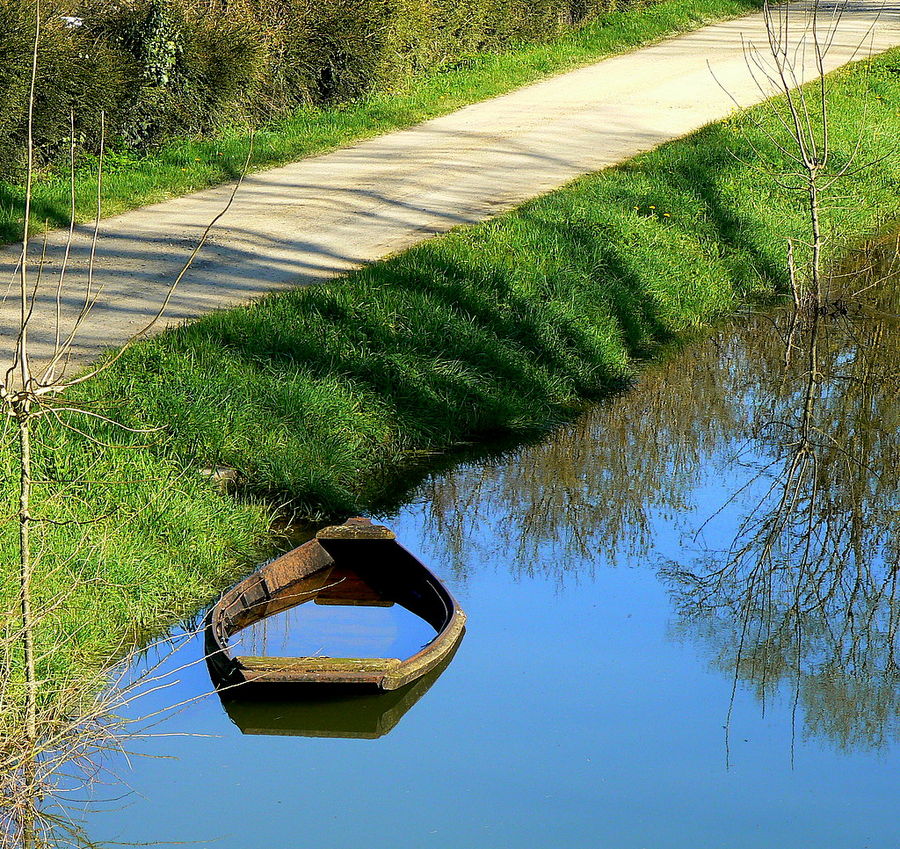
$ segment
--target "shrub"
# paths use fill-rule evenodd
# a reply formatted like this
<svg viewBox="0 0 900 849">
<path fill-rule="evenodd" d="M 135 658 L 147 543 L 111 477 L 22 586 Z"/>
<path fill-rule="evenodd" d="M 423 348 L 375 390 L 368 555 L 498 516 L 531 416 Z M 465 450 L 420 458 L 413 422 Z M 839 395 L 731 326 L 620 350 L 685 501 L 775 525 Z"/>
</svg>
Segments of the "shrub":
<svg viewBox="0 0 900 849">
<path fill-rule="evenodd" d="M 137 84 L 127 97 L 118 133 L 125 143 L 138 147 L 155 143 L 174 133 L 202 133 L 238 116 L 242 105 L 249 99 L 262 72 L 264 48 L 256 25 L 251 17 L 230 11 L 227 15 L 214 13 L 208 6 L 191 6 L 171 0 L 139 0 L 135 2 L 90 0 L 81 6 L 86 26 L 97 38 L 128 53 L 137 71 Z"/>
<path fill-rule="evenodd" d="M 39 49 L 40 58 L 35 86 L 34 139 L 39 163 L 52 159 L 71 137 L 70 122 L 74 113 L 76 139 L 83 148 L 96 149 L 101 135 L 101 115 L 105 114 L 111 127 L 121 120 L 123 104 L 135 81 L 134 67 L 125 53 L 94 39 L 86 29 L 67 24 L 56 5 L 45 4 Z M 35 8 L 30 0 L 0 0 L 0 103 L 0 174 L 7 175 L 21 169 L 26 138 Z"/>
<path fill-rule="evenodd" d="M 89 153 L 99 146 L 101 114 L 105 114 L 109 142 L 137 148 L 156 144 L 175 134 L 202 134 L 238 120 L 266 121 L 303 105 L 343 102 L 375 89 L 391 90 L 422 69 L 455 62 L 478 51 L 502 49 L 510 43 L 551 38 L 600 12 L 638 3 L 642 0 L 201 0 L 70 0 L 45 0 L 35 110 L 35 139 L 40 162 L 52 162 L 69 137 L 69 113 L 75 109 L 77 142 Z M 0 0 L 0 177 L 8 178 L 23 161 L 35 3 L 31 0 Z M 78 26 L 66 21 L 62 13 L 78 17 Z"/>
</svg>

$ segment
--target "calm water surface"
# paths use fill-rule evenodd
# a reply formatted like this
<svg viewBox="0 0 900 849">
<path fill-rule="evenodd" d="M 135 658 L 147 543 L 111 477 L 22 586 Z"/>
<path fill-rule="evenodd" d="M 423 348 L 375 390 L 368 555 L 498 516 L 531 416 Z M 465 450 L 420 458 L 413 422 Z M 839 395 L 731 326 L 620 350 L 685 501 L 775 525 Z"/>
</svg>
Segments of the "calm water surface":
<svg viewBox="0 0 900 849">
<path fill-rule="evenodd" d="M 434 629 L 417 616 L 399 605 L 389 607 L 329 605 L 323 606 L 313 603 L 305 603 L 260 621 L 242 630 L 233 642 L 237 654 L 294 657 L 314 656 L 376 658 L 380 657 L 405 658 L 414 654 L 435 636 Z"/>
<path fill-rule="evenodd" d="M 634 392 L 596 409 L 541 443 L 488 461 L 470 463 L 425 481 L 403 509 L 380 518 L 449 584 L 469 616 L 468 633 L 444 674 L 411 691 L 349 704 L 223 705 L 215 695 L 191 704 L 152 731 L 197 736 L 151 738 L 133 747 L 147 755 L 117 769 L 133 791 L 125 800 L 99 802 L 85 824 L 93 841 L 135 844 L 199 841 L 215 847 L 325 847 L 332 849 L 427 847 L 678 849 L 887 849 L 900 846 L 898 728 L 898 525 L 900 342 L 897 291 L 882 287 L 830 307 L 830 314 L 793 328 L 788 315 L 750 316 L 713 334 L 648 372 Z M 208 691 L 206 668 L 200 664 L 176 674 L 177 685 L 142 702 L 141 712 Z M 378 609 L 359 635 L 380 651 L 410 631 Z M 319 624 L 344 651 L 352 634 L 329 619 Z M 175 668 L 200 647 L 193 644 L 167 663 Z M 302 638 L 289 626 L 280 632 L 288 642 Z"/>
</svg>

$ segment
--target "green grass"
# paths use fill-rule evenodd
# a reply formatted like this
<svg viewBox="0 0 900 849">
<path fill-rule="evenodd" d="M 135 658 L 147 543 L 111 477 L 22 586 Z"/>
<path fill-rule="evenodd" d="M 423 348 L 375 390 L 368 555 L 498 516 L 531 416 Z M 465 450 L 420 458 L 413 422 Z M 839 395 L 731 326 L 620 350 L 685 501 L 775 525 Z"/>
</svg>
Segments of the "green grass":
<svg viewBox="0 0 900 849">
<path fill-rule="evenodd" d="M 631 379 L 635 363 L 684 331 L 714 319 L 755 295 L 785 289 L 785 234 L 805 235 L 803 195 L 789 196 L 749 165 L 755 149 L 779 154 L 747 117 L 736 117 L 618 167 L 580 180 L 489 222 L 460 229 L 335 282 L 270 296 L 250 307 L 216 313 L 140 346 L 88 391 L 95 400 L 114 393 L 141 401 L 135 424 L 167 427 L 165 450 L 189 466 L 222 464 L 238 468 L 249 492 L 271 499 L 290 501 L 305 515 L 332 515 L 368 509 L 419 458 L 486 435 L 535 433 Z M 860 125 L 876 128 L 865 140 L 863 155 L 875 158 L 889 153 L 900 129 L 898 52 L 834 75 L 832 139 L 836 164 L 852 153 Z M 900 210 L 900 159 L 892 156 L 840 185 L 841 198 L 828 216 L 832 250 L 877 229 Z"/>
<path fill-rule="evenodd" d="M 77 602 L 56 615 L 62 632 L 74 634 L 73 648 L 52 659 L 57 663 L 95 658 L 202 604 L 254 557 L 265 540 L 267 516 L 263 509 L 215 493 L 199 476 L 200 468 L 221 463 L 240 470 L 243 497 L 292 505 L 301 515 L 322 518 L 369 511 L 403 486 L 409 476 L 468 442 L 539 435 L 585 405 L 632 381 L 639 366 L 667 344 L 756 297 L 769 297 L 785 288 L 785 236 L 804 236 L 803 198 L 787 196 L 753 166 L 754 147 L 777 159 L 777 152 L 748 116 L 739 115 L 631 161 L 578 181 L 489 222 L 457 230 L 331 283 L 267 297 L 251 307 L 224 311 L 139 344 L 96 381 L 84 385 L 73 399 L 155 433 L 140 437 L 117 432 L 93 419 L 78 425 L 122 447 L 104 449 L 47 421 L 40 437 L 41 477 L 74 481 L 61 493 L 48 484 L 46 511 L 61 518 L 102 517 L 96 524 L 47 527 L 46 564 L 56 571 L 40 588 L 45 603 L 62 587 L 75 586 Z M 832 140 L 836 164 L 849 157 L 864 126 L 861 158 L 882 160 L 844 183 L 827 217 L 831 258 L 900 215 L 900 158 L 892 154 L 900 131 L 900 50 L 832 75 Z M 5 455 L 6 514 L 13 512 L 10 459 Z M 9 564 L 16 527 L 8 522 L 2 544 Z M 773 118 L 760 107 L 752 113 L 772 129 Z"/>
<path fill-rule="evenodd" d="M 101 668 L 113 658 L 156 635 L 172 623 L 190 616 L 228 580 L 271 548 L 267 530 L 271 510 L 258 505 L 225 501 L 201 476 L 151 451 L 133 447 L 106 448 L 64 428 L 46 423 L 35 433 L 36 483 L 33 501 L 37 518 L 51 518 L 55 524 L 41 524 L 33 532 L 38 541 L 35 587 L 36 616 L 41 621 L 39 646 L 50 653 L 40 658 L 39 669 L 43 677 L 54 680 Z M 0 449 L 0 470 L 4 483 L 0 506 L 6 519 L 0 539 L 0 595 L 6 615 L 0 618 L 0 659 L 4 641 L 17 622 L 16 589 L 17 535 L 16 502 L 13 490 L 18 474 L 13 451 L 14 435 L 8 427 Z M 80 429 L 85 422 L 66 416 L 66 421 Z"/>
<path fill-rule="evenodd" d="M 409 81 L 405 89 L 379 93 L 342 107 L 306 109 L 255 133 L 251 163 L 252 170 L 279 165 L 454 111 L 465 105 L 499 95 L 536 80 L 712 22 L 744 14 L 759 7 L 759 0 L 666 0 L 643 8 L 604 15 L 578 30 L 547 44 L 525 44 L 501 53 L 482 53 Z M 105 169 L 103 215 L 111 215 L 237 178 L 247 159 L 249 140 L 245 129 L 235 128 L 211 138 L 178 140 L 147 156 L 110 152 Z M 69 177 L 45 175 L 36 185 L 33 196 L 35 228 L 61 226 L 69 222 Z M 24 208 L 22 188 L 0 182 L 0 243 L 19 239 Z M 79 170 L 76 189 L 76 216 L 79 221 L 92 220 L 96 206 L 96 174 L 88 167 Z"/>
</svg>

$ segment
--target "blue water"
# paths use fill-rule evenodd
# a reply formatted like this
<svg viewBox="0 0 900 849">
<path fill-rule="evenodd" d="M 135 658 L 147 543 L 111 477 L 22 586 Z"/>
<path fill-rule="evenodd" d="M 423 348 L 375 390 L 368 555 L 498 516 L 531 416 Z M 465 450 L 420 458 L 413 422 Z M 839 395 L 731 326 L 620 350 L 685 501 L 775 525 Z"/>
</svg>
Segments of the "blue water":
<svg viewBox="0 0 900 849">
<path fill-rule="evenodd" d="M 388 607 L 305 603 L 268 617 L 240 631 L 230 642 L 236 654 L 293 657 L 314 656 L 372 658 L 409 658 L 435 637 L 435 630 L 416 615 L 396 604 Z"/>
<path fill-rule="evenodd" d="M 132 790 L 124 800 L 97 806 L 85 823 L 93 841 L 131 844 L 191 842 L 231 849 L 270 846 L 333 849 L 428 847 L 675 849 L 887 849 L 900 846 L 896 596 L 890 573 L 897 566 L 898 477 L 897 326 L 881 316 L 826 324 L 822 356 L 829 379 L 816 388 L 817 427 L 828 432 L 815 449 L 821 467 L 814 492 L 805 478 L 796 503 L 812 497 L 816 515 L 811 556 L 794 544 L 804 514 L 798 511 L 761 572 L 754 535 L 774 513 L 771 485 L 790 458 L 808 384 L 802 356 L 782 381 L 780 342 L 768 319 L 749 319 L 715 333 L 650 371 L 632 392 L 594 410 L 537 445 L 458 467 L 421 483 L 402 509 L 380 518 L 451 587 L 469 616 L 467 633 L 453 662 L 385 735 L 371 740 L 239 733 L 215 695 L 194 701 L 151 729 L 152 734 L 186 734 L 135 740 L 129 748 L 150 756 L 112 765 Z M 207 669 L 199 663 L 174 675 L 177 683 L 137 704 L 135 714 L 209 692 Z M 684 573 L 705 576 L 722 567 L 735 540 L 751 552 L 712 590 L 698 591 Z M 863 338 L 874 328 L 888 328 L 887 342 L 872 368 Z M 171 669 L 202 654 L 196 639 L 165 662 Z M 858 385 L 846 375 L 867 370 L 875 377 Z M 792 422 L 773 439 L 771 421 Z M 791 615 L 791 602 L 804 598 L 802 616 Z M 821 607 L 810 605 L 808 592 L 822 591 Z M 871 469 L 846 461 L 863 452 Z"/>
</svg>

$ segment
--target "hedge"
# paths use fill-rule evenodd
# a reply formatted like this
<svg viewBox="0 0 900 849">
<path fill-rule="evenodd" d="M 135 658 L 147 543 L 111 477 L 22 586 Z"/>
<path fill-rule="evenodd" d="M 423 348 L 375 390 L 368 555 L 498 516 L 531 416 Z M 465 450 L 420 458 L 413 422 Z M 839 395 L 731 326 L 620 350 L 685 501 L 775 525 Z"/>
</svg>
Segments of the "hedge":
<svg viewBox="0 0 900 849">
<path fill-rule="evenodd" d="M 301 105 L 342 103 L 372 90 L 392 91 L 422 68 L 454 67 L 477 51 L 501 49 L 518 42 L 550 39 L 598 14 L 643 4 L 648 0 L 69 0 L 43 2 L 35 108 L 35 141 L 39 163 L 53 163 L 69 149 L 71 113 L 75 119 L 75 137 L 79 151 L 95 154 L 101 138 L 101 115 L 106 115 L 105 136 L 110 146 L 145 149 L 175 135 L 198 135 L 235 121 L 258 123 L 284 115 Z M 0 0 L 0 178 L 14 178 L 24 162 L 32 45 L 35 31 L 35 0 Z"/>
</svg>

